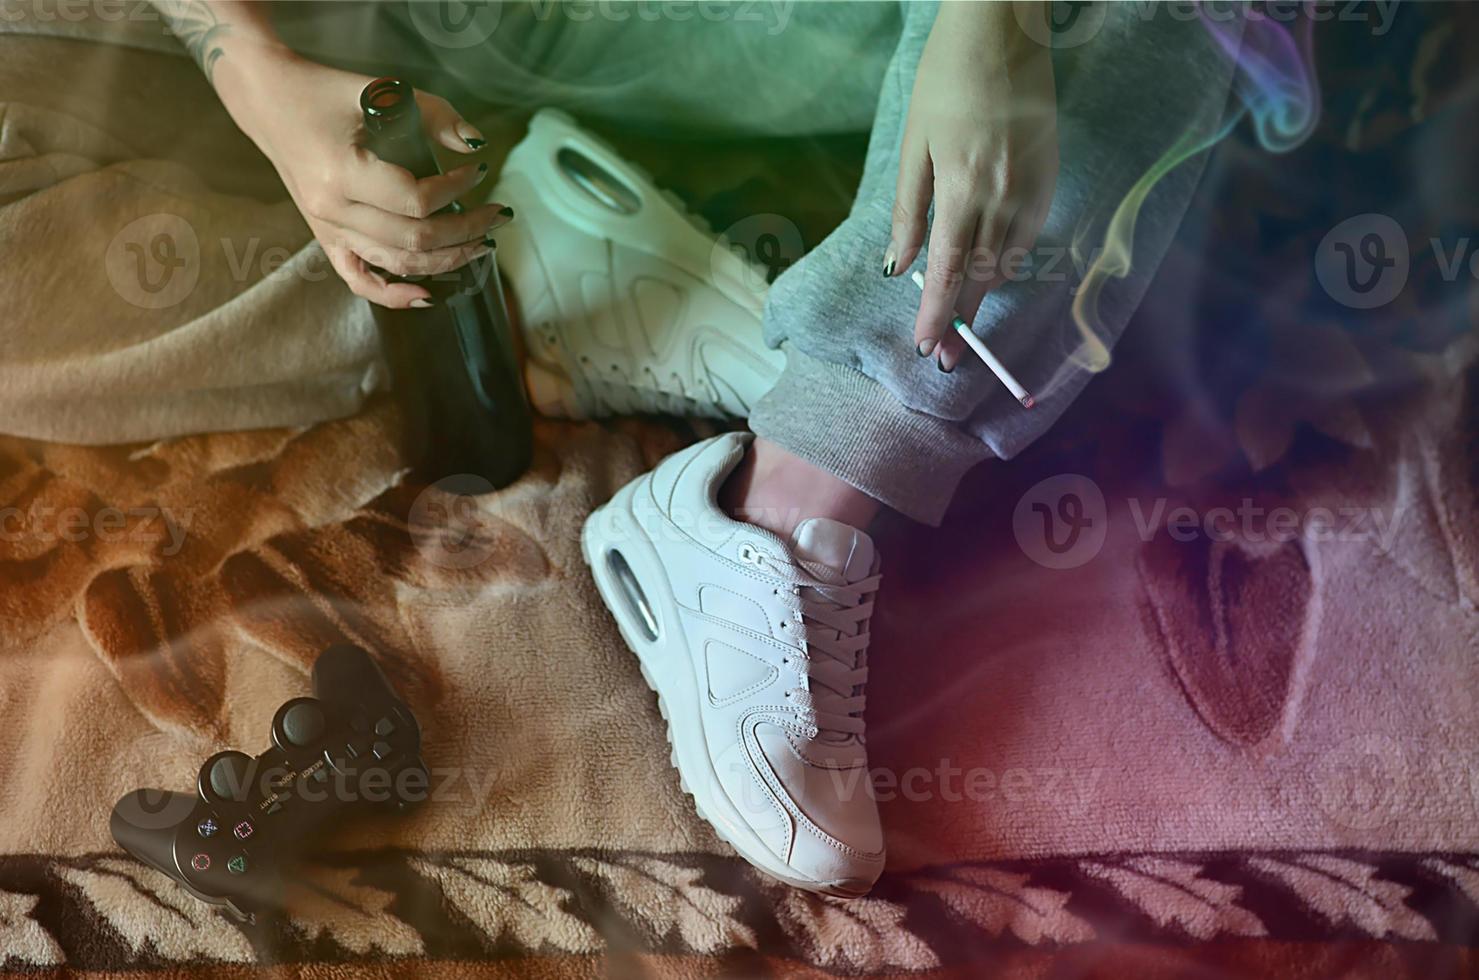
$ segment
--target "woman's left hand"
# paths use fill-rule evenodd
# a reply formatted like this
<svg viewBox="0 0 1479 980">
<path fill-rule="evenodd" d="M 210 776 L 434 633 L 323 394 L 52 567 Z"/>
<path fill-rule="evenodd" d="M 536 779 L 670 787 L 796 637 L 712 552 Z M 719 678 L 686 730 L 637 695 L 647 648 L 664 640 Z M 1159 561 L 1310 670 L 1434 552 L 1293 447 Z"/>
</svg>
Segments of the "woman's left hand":
<svg viewBox="0 0 1479 980">
<path fill-rule="evenodd" d="M 937 355 L 941 369 L 954 370 L 966 347 L 950 325 L 957 314 L 970 324 L 987 292 L 1020 271 L 1046 220 L 1058 169 L 1056 100 L 1050 50 L 1030 38 L 1017 23 L 1012 3 L 947 2 L 942 2 L 919 64 L 903 140 L 890 243 L 885 259 L 885 275 L 898 275 L 909 269 L 923 243 L 931 200 L 935 204 L 927 254 L 926 285 L 915 324 L 914 341 L 921 356 Z"/>
</svg>

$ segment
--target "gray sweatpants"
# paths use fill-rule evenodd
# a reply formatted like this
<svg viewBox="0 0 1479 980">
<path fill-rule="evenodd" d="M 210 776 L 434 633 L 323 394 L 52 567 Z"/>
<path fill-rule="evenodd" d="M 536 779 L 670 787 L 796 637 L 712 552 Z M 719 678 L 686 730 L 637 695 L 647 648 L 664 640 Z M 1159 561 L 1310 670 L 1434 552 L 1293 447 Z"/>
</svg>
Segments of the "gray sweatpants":
<svg viewBox="0 0 1479 980">
<path fill-rule="evenodd" d="M 1182 7 L 1113 3 L 1053 12 L 1067 23 L 1054 44 L 1061 163 L 1055 197 L 1031 267 L 987 296 L 973 327 L 1038 400 L 1026 411 L 973 355 L 948 376 L 913 351 L 912 326 L 921 295 L 908 276 L 882 278 L 900 151 L 917 64 L 937 12 L 936 2 L 746 2 L 699 4 L 607 3 L 505 5 L 493 24 L 432 22 L 433 5 L 411 6 L 402 25 L 408 37 L 432 38 L 439 65 L 470 91 L 497 102 L 559 106 L 632 126 L 732 135 L 871 131 L 865 172 L 849 216 L 827 239 L 778 277 L 766 306 L 766 340 L 786 351 L 788 368 L 751 415 L 750 428 L 915 519 L 938 523 L 966 469 L 992 455 L 1008 459 L 1049 428 L 1089 380 L 1123 330 L 1167 249 L 1200 176 L 1204 153 L 1193 156 L 1154 184 L 1134 225 L 1128 274 L 1111 278 L 1097 294 L 1096 315 L 1078 326 L 1070 312 L 1078 287 L 1102 249 L 1110 219 L 1137 182 L 1183 139 L 1215 133 L 1226 109 L 1233 74 L 1231 62 Z M 467 33 L 489 31 L 483 44 L 464 44 Z"/>
</svg>

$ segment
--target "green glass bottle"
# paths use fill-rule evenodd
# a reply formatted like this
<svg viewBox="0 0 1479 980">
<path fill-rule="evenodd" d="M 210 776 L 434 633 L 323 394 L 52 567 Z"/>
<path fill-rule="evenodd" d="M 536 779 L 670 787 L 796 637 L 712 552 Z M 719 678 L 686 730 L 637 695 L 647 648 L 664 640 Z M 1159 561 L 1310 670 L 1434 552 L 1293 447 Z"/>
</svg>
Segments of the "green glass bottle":
<svg viewBox="0 0 1479 980">
<path fill-rule="evenodd" d="M 532 455 L 532 418 L 512 346 L 511 328 L 494 256 L 487 255 L 453 272 L 430 277 L 404 277 L 425 286 L 432 294 L 432 308 L 394 310 L 371 304 L 391 371 L 392 388 L 404 411 L 407 455 L 419 478 L 432 482 L 451 475 L 467 474 L 484 479 L 493 489 L 508 485 L 526 470 Z M 395 78 L 379 78 L 364 88 L 360 99 L 370 150 L 421 179 L 441 171 L 424 131 L 411 84 Z M 461 209 L 455 201 L 448 209 Z"/>
</svg>

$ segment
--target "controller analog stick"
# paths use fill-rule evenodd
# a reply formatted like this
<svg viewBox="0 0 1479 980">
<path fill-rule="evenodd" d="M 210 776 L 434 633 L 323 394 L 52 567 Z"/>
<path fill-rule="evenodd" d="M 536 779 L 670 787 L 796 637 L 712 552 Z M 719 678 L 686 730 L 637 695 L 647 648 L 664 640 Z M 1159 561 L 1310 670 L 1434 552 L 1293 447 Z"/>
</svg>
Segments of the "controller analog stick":
<svg viewBox="0 0 1479 980">
<path fill-rule="evenodd" d="M 253 761 L 250 757 L 238 752 L 221 753 L 208 766 L 206 776 L 211 791 L 218 799 L 236 802 L 243 802 L 249 797 L 251 772 L 253 767 Z"/>
<path fill-rule="evenodd" d="M 282 720 L 282 731 L 285 738 L 292 746 L 301 748 L 313 746 L 321 740 L 327 728 L 327 720 L 325 714 L 317 704 L 310 702 L 302 702 L 286 710 Z"/>
</svg>

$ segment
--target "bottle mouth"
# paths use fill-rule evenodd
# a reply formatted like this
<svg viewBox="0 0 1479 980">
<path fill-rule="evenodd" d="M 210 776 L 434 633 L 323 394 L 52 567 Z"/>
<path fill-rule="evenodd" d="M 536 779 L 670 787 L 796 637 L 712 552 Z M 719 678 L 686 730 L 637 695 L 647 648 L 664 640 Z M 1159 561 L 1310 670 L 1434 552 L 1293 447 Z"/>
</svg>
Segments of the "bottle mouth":
<svg viewBox="0 0 1479 980">
<path fill-rule="evenodd" d="M 400 120 L 417 111 L 413 87 L 401 79 L 385 77 L 373 80 L 361 91 L 360 104 L 367 126 L 376 131 Z"/>
</svg>

